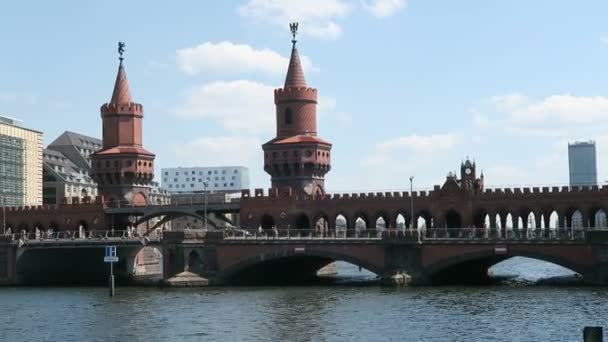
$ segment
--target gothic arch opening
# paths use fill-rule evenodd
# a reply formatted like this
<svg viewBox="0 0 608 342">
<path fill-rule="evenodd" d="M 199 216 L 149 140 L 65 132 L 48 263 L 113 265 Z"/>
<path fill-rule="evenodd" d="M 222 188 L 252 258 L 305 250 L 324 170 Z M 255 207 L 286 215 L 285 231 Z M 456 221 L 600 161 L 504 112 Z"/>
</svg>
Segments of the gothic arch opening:
<svg viewBox="0 0 608 342">
<path fill-rule="evenodd" d="M 315 221 L 315 225 L 314 228 L 316 233 L 319 234 L 323 235 L 327 235 L 329 231 L 329 222 L 326 215 L 321 215 L 320 217 L 319 215 Z"/>
<path fill-rule="evenodd" d="M 414 223 L 416 224 L 416 228 L 434 228 L 434 221 L 432 216 L 429 211 L 423 210 L 422 210 L 415 216 Z"/>
<path fill-rule="evenodd" d="M 335 221 L 335 226 L 336 232 L 345 232 L 348 228 L 348 222 L 345 216 L 341 214 L 340 214 L 336 216 Z"/>
<path fill-rule="evenodd" d="M 604 228 L 608 227 L 607 217 L 606 213 L 603 209 L 599 209 L 595 212 L 594 217 L 594 223 L 593 227 L 596 228 Z"/>
<path fill-rule="evenodd" d="M 457 211 L 453 210 L 449 210 L 446 214 L 445 216 L 445 220 L 446 228 L 462 228 L 462 220 L 460 215 Z"/>
<path fill-rule="evenodd" d="M 407 221 L 404 215 L 400 213 L 399 213 L 396 218 L 396 228 L 399 229 L 405 229 L 407 225 L 408 227 Z"/>
<path fill-rule="evenodd" d="M 295 225 L 297 229 L 311 229 L 311 227 L 310 220 L 306 214 L 302 213 L 296 216 Z"/>
<path fill-rule="evenodd" d="M 369 228 L 370 226 L 370 221 L 365 213 L 361 212 L 359 212 L 355 214 L 354 225 L 355 230 L 364 230 Z"/>
<path fill-rule="evenodd" d="M 273 217 L 274 216 L 272 216 L 268 214 L 263 214 L 260 221 L 260 226 L 264 229 L 273 229 L 271 228 L 275 225 L 275 221 Z"/>
<path fill-rule="evenodd" d="M 537 219 L 534 213 L 535 212 L 529 212 L 526 219 L 527 221 L 527 228 L 530 229 L 536 229 L 537 225 Z"/>
<path fill-rule="evenodd" d="M 385 220 L 382 216 L 379 216 L 376 221 L 375 224 L 375 229 L 382 230 L 386 229 L 388 225 L 387 224 Z"/>
<path fill-rule="evenodd" d="M 478 228 L 482 228 L 486 227 L 486 220 L 487 212 L 484 210 L 478 210 L 475 214 L 473 218 L 473 226 Z"/>
<path fill-rule="evenodd" d="M 582 229 L 584 225 L 582 212 L 581 211 L 577 209 L 578 210 L 575 210 L 571 217 L 571 227 L 575 229 Z"/>
</svg>

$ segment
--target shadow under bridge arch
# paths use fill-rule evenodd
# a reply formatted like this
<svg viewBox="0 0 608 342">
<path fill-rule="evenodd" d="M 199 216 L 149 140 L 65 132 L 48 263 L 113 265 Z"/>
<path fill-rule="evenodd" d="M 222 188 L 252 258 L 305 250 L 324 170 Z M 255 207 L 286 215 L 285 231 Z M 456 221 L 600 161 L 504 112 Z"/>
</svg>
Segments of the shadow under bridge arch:
<svg viewBox="0 0 608 342">
<path fill-rule="evenodd" d="M 222 283 L 230 285 L 258 285 L 299 284 L 318 281 L 317 271 L 335 261 L 343 261 L 365 269 L 379 276 L 384 274 L 384 257 L 376 259 L 368 255 L 377 255 L 376 253 L 364 254 L 365 250 L 359 255 L 347 250 L 339 250 L 331 247 L 325 248 L 309 248 L 309 246 L 285 246 L 281 247 L 269 248 L 262 255 L 252 250 L 250 254 L 234 262 L 219 270 L 219 277 Z"/>
<path fill-rule="evenodd" d="M 568 269 L 576 273 L 583 274 L 587 268 L 582 263 L 586 257 L 584 251 L 580 251 L 580 263 L 579 261 L 562 255 L 575 255 L 579 254 L 578 252 L 573 253 L 570 251 L 558 251 L 559 246 L 541 246 L 522 248 L 514 248 L 506 247 L 506 253 L 497 254 L 493 246 L 489 246 L 487 249 L 470 252 L 455 256 L 451 256 L 440 259 L 426 267 L 425 272 L 430 276 L 432 284 L 484 284 L 492 282 L 491 276 L 487 271 L 493 266 L 513 257 L 524 257 L 554 264 Z M 581 248 L 578 245 L 571 248 Z M 538 250 L 530 250 L 530 248 L 535 248 Z"/>
</svg>

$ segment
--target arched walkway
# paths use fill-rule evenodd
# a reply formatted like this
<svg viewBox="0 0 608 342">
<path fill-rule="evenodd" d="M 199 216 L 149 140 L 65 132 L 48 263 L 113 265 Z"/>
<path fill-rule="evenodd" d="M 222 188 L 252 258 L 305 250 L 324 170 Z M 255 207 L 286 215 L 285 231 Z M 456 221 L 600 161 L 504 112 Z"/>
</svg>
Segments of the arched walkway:
<svg viewBox="0 0 608 342">
<path fill-rule="evenodd" d="M 302 213 L 301 213 L 297 215 L 295 221 L 295 227 L 298 229 L 309 229 L 313 228 L 311 226 L 310 220 L 306 214 Z"/>
<path fill-rule="evenodd" d="M 453 210 L 451 210 L 447 212 L 445 216 L 445 220 L 446 228 L 462 228 L 462 220 L 460 215 L 457 211 Z"/>
</svg>

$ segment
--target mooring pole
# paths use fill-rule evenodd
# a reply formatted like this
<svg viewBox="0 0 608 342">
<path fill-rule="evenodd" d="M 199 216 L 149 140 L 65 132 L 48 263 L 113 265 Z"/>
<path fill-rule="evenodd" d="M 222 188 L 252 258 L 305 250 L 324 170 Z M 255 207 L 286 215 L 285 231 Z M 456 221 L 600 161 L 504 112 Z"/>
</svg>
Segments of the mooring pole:
<svg viewBox="0 0 608 342">
<path fill-rule="evenodd" d="M 583 330 L 583 334 L 584 342 L 603 342 L 603 328 L 601 327 L 597 327 L 585 326 Z"/>
<path fill-rule="evenodd" d="M 113 262 L 110 262 L 110 268 L 109 287 L 109 293 L 110 297 L 113 297 L 115 294 L 115 285 L 113 271 Z"/>
</svg>

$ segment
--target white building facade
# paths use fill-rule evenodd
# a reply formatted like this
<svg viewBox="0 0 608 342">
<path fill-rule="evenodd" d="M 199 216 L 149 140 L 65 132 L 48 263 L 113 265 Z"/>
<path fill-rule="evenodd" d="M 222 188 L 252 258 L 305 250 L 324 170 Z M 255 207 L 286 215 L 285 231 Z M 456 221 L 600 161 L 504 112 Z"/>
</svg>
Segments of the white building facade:
<svg viewBox="0 0 608 342">
<path fill-rule="evenodd" d="M 166 168 L 161 169 L 162 180 L 161 187 L 171 193 L 177 194 L 182 193 L 196 193 L 205 191 L 205 182 L 207 182 L 206 190 L 210 192 L 239 192 L 240 190 L 249 188 L 249 171 L 247 167 L 239 166 L 224 166 L 220 167 L 188 167 Z"/>
</svg>

